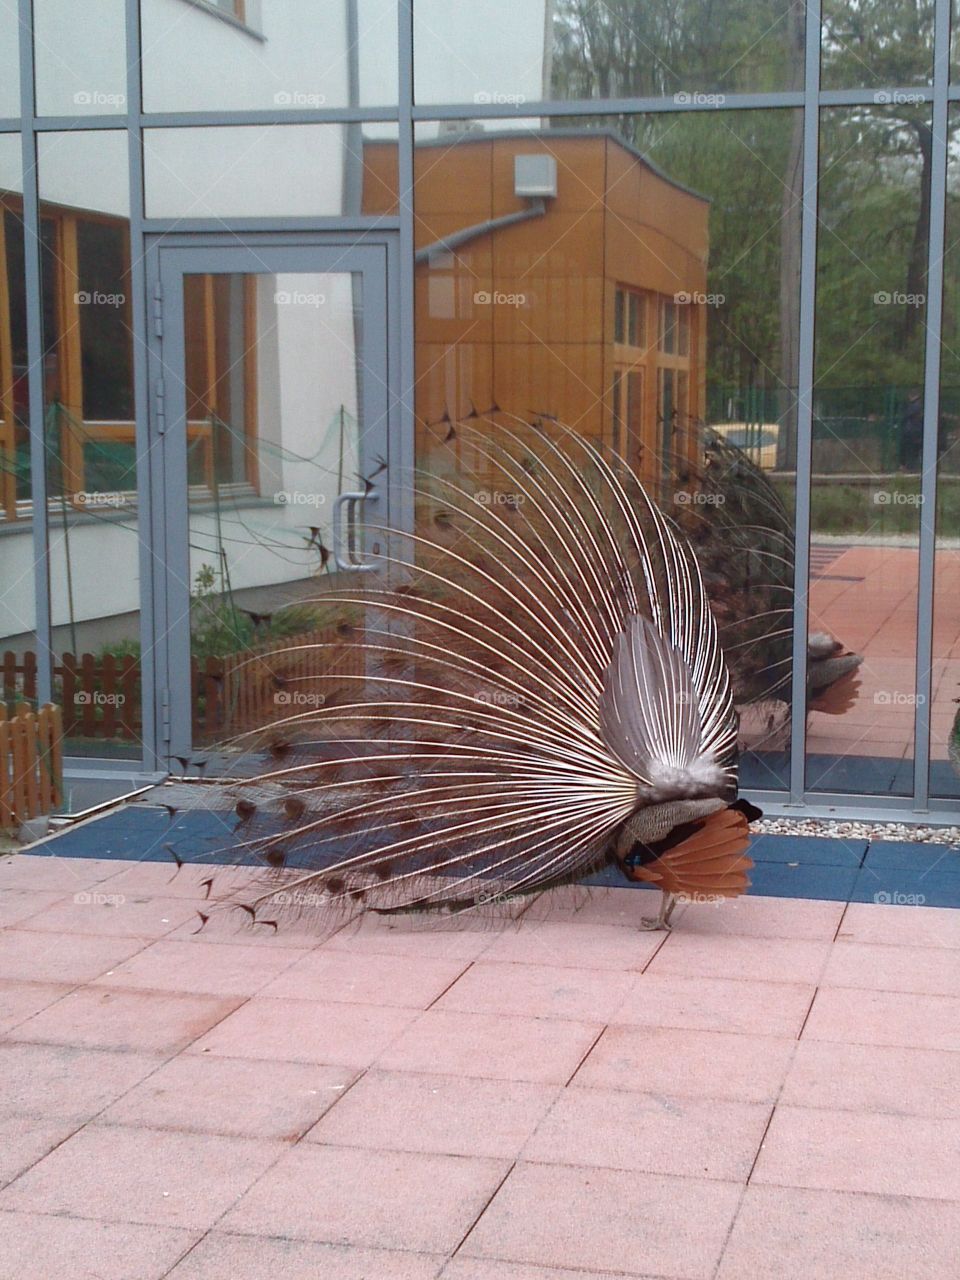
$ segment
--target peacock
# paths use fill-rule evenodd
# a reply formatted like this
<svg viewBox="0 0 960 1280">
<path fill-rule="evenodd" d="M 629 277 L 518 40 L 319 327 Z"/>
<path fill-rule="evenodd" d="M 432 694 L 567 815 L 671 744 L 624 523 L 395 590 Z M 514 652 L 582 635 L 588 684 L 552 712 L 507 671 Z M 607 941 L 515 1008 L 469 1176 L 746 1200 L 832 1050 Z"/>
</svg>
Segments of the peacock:
<svg viewBox="0 0 960 1280">
<path fill-rule="evenodd" d="M 321 674 L 294 687 L 284 666 L 292 652 L 271 653 L 272 678 L 289 706 L 310 705 L 230 743 L 237 758 L 266 760 L 258 776 L 226 780 L 237 817 L 231 859 L 246 870 L 221 892 L 216 871 L 206 883 L 213 899 L 244 912 L 249 923 L 277 928 L 288 913 L 313 913 L 325 928 L 363 912 L 461 916 L 583 881 L 609 867 L 661 891 L 659 912 L 640 921 L 643 928 L 668 929 L 676 902 L 737 897 L 749 888 L 749 825 L 761 812 L 738 795 L 738 722 L 730 673 L 700 566 L 690 542 L 625 461 L 557 421 L 521 418 L 496 410 L 446 424 L 440 458 L 413 479 L 418 514 L 413 532 L 367 528 L 379 552 L 377 581 L 348 589 L 334 578 L 313 604 L 341 621 Z"/>
<path fill-rule="evenodd" d="M 795 535 L 793 518 L 775 485 L 744 449 L 708 426 L 697 424 L 692 450 L 683 440 L 656 463 L 662 482 L 661 500 L 672 508 L 699 561 L 729 666 L 741 725 L 741 747 L 767 747 L 788 734 L 791 705 Z M 829 634 L 817 631 L 807 637 L 807 710 L 842 715 L 857 699 L 862 658 Z"/>
</svg>

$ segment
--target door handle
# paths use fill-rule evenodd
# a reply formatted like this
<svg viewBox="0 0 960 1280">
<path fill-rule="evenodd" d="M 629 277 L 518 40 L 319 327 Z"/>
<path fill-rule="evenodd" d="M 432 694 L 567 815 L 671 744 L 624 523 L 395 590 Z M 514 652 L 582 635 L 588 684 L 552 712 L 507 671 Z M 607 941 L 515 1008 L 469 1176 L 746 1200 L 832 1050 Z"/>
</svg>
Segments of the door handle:
<svg viewBox="0 0 960 1280">
<path fill-rule="evenodd" d="M 377 567 L 376 563 L 362 560 L 356 546 L 357 512 L 361 504 L 368 500 L 374 500 L 380 496 L 376 488 L 365 491 L 350 491 L 339 494 L 333 503 L 332 521 L 333 558 L 338 571 L 355 573 L 374 571 Z"/>
</svg>

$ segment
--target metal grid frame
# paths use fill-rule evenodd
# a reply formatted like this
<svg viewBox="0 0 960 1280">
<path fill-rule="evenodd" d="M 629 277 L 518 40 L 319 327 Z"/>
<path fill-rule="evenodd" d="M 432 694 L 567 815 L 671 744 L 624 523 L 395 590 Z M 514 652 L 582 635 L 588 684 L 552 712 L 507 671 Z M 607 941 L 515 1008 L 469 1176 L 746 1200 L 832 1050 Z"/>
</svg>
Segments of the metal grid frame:
<svg viewBox="0 0 960 1280">
<path fill-rule="evenodd" d="M 770 108 L 802 109 L 804 129 L 799 336 L 793 706 L 790 791 L 760 794 L 773 812 L 887 817 L 921 815 L 955 821 L 960 801 L 929 796 L 931 662 L 934 600 L 934 564 L 944 236 L 947 184 L 946 124 L 950 102 L 960 102 L 960 85 L 949 84 L 950 0 L 936 0 L 932 85 L 822 90 L 820 83 L 820 0 L 807 0 L 803 90 L 727 95 L 720 105 L 649 97 L 523 102 L 522 116 L 577 119 L 623 113 L 732 112 Z M 872 105 L 879 89 L 931 105 L 935 141 L 927 270 L 927 309 L 917 631 L 914 784 L 913 797 L 805 791 L 805 705 L 817 238 L 817 191 L 821 108 Z M 157 666 L 163 659 L 153 642 L 162 585 L 149 548 L 157 519 L 148 435 L 147 281 L 144 263 L 148 237 L 207 232 L 331 232 L 361 236 L 372 231 L 393 233 L 398 245 L 397 300 L 400 322 L 396 382 L 389 390 L 401 443 L 412 444 L 414 424 L 414 133 L 417 122 L 469 118 L 491 120 L 516 118 L 519 109 L 498 104 L 455 103 L 418 105 L 414 99 L 414 0 L 397 0 L 398 105 L 392 108 L 321 107 L 279 111 L 147 112 L 142 111 L 139 0 L 126 0 L 127 113 L 75 116 L 37 116 L 33 56 L 33 0 L 19 0 L 20 118 L 0 118 L 0 132 L 21 135 L 26 262 L 29 424 L 34 505 L 35 594 L 40 699 L 49 699 L 52 681 L 48 511 L 44 460 L 39 205 L 36 158 L 38 134 L 75 130 L 126 130 L 128 143 L 137 459 L 141 490 L 141 624 L 143 655 L 145 769 L 157 768 L 154 706 L 146 691 L 159 685 Z M 399 200 L 397 217 L 161 219 L 147 217 L 144 204 L 142 133 L 144 128 L 386 122 L 398 127 Z M 130 773 L 130 761 L 98 761 L 98 767 Z M 357 0 L 345 0 L 350 14 Z"/>
</svg>

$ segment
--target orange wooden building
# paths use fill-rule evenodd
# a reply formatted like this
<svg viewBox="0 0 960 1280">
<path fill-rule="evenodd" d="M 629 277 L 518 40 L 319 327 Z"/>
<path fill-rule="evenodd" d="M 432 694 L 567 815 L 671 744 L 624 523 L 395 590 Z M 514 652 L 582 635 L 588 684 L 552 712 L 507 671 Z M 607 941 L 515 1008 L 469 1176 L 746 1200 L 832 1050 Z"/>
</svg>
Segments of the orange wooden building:
<svg viewBox="0 0 960 1280">
<path fill-rule="evenodd" d="M 708 248 L 708 200 L 670 180 L 614 132 L 593 130 L 458 131 L 417 145 L 415 160 L 417 417 L 424 423 L 493 405 L 521 414 L 548 413 L 621 450 L 652 479 L 657 453 L 666 448 L 687 452 L 705 403 L 705 298 Z M 396 144 L 365 143 L 364 212 L 388 212 L 396 207 Z M 555 172 L 553 194 L 528 196 L 520 156 Z"/>
</svg>

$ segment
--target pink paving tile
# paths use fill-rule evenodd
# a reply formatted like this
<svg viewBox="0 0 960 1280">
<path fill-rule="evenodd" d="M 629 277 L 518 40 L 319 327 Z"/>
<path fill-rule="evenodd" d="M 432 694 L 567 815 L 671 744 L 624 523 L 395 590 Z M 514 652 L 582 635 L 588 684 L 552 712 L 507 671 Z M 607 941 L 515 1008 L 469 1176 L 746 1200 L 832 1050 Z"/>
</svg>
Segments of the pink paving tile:
<svg viewBox="0 0 960 1280">
<path fill-rule="evenodd" d="M 261 995 L 424 1009 L 446 990 L 463 971 L 468 962 L 463 960 L 432 959 L 414 955 L 405 957 L 399 964 L 395 957 L 331 951 L 324 948 L 308 954 L 272 981 L 262 990 Z"/>
<path fill-rule="evenodd" d="M 960 948 L 960 911 L 949 908 L 941 908 L 852 903 L 847 908 L 837 941 L 843 941 L 914 947 L 941 947 L 955 949 Z"/>
<path fill-rule="evenodd" d="M 494 1258 L 562 1268 L 608 1271 L 633 1276 L 650 1274 L 694 1280 L 705 1280 L 713 1273 L 742 1191 L 737 1184 L 651 1175 L 639 1179 L 635 1172 L 521 1164 L 511 1173 L 460 1251 L 466 1256 Z"/>
<path fill-rule="evenodd" d="M 751 1179 L 755 1183 L 960 1201 L 960 1120 L 847 1111 L 829 1111 L 778 1105 Z"/>
<path fill-rule="evenodd" d="M 667 1094 L 580 1088 L 565 1090 L 521 1153 L 524 1160 L 554 1164 L 569 1164 L 746 1182 L 771 1113 L 770 1105 L 675 1096 Z"/>
<path fill-rule="evenodd" d="M 953 1204 L 928 1200 L 750 1185 L 718 1271 L 718 1280 L 861 1280 L 941 1280 L 955 1274 L 960 1245 L 960 1219 Z"/>
<path fill-rule="evenodd" d="M 593 970 L 611 969 L 621 972 L 643 969 L 665 941 L 662 934 L 599 924 L 580 923 L 571 928 L 571 922 L 531 920 L 524 919 L 515 927 L 505 929 L 494 937 L 483 957 L 484 962 L 502 962 Z"/>
<path fill-rule="evenodd" d="M 466 1259 L 458 1256 L 450 1261 L 441 1273 L 441 1280 L 616 1280 L 609 1271 L 603 1273 L 579 1269 L 575 1272 L 522 1264 L 507 1263 L 488 1259 Z"/>
<path fill-rule="evenodd" d="M 8 927 L 43 912 L 55 903 L 62 901 L 64 896 L 61 891 L 43 892 L 31 889 L 9 889 L 0 891 L 0 928 Z"/>
<path fill-rule="evenodd" d="M 259 997 L 250 1001 L 196 1044 L 190 1051 L 232 1057 L 365 1067 L 397 1037 L 416 1015 L 414 1010 Z"/>
<path fill-rule="evenodd" d="M 197 903 L 207 899 L 208 889 L 202 882 L 210 876 L 210 867 L 185 865 L 178 871 L 172 860 L 168 863 L 125 860 L 115 860 L 110 864 L 111 870 L 108 876 L 102 883 L 103 891 L 186 900 Z"/>
<path fill-rule="evenodd" d="M 225 996 L 244 996 L 253 994 L 304 953 L 292 949 L 251 946 L 196 946 L 187 942 L 161 940 L 151 944 L 125 963 L 118 965 L 99 978 L 97 985 Z"/>
<path fill-rule="evenodd" d="M 635 983 L 634 974 L 584 968 L 561 968 L 551 965 L 515 965 L 488 963 L 483 960 L 474 964 L 440 999 L 437 1008 L 452 1011 L 519 1016 L 592 1019 L 605 1022 L 612 1018 Z"/>
<path fill-rule="evenodd" d="M 58 1277 L 68 1277 L 72 1280 L 160 1280 L 197 1238 L 197 1233 L 165 1228 L 139 1226 L 29 1213 L 3 1212 L 0 1216 L 0 1275 L 26 1280 L 51 1280 Z"/>
<path fill-rule="evenodd" d="M 960 1049 L 960 998 L 841 988 L 820 988 L 804 1030 L 804 1038 L 855 1043 L 951 1050 Z"/>
<path fill-rule="evenodd" d="M 161 1060 L 152 1055 L 120 1052 L 103 1052 L 66 1046 L 23 1043 L 0 1044 L 0 1076 L 3 1105 L 13 1110 L 43 1114 L 47 1117 L 88 1119 L 106 1107 L 156 1069 Z"/>
<path fill-rule="evenodd" d="M 436 1280 L 444 1261 L 442 1256 L 357 1248 L 348 1246 L 320 1244 L 296 1240 L 249 1237 L 211 1232 L 169 1274 L 169 1280 L 279 1280 L 366 1280 Z"/>
<path fill-rule="evenodd" d="M 183 901 L 190 913 L 186 923 L 180 925 L 166 936 L 166 940 L 205 944 L 221 944 L 266 947 L 274 950 L 290 948 L 307 951 L 317 948 L 325 938 L 315 922 L 306 917 L 282 919 L 276 932 L 266 924 L 252 925 L 248 916 L 238 910 L 221 908 L 216 902 L 198 902 L 184 897 Z M 200 915 L 201 909 L 207 918 L 203 920 Z"/>
<path fill-rule="evenodd" d="M 678 931 L 671 936 L 652 961 L 648 970 L 650 974 L 736 979 L 760 981 L 797 982 L 816 985 L 825 968 L 832 944 L 824 941 L 695 934 Z"/>
<path fill-rule="evenodd" d="M 406 1249 L 422 1252 L 450 1252 L 456 1247 L 508 1171 L 509 1162 L 438 1155 L 367 1151 L 302 1143 L 286 1153 L 223 1220 L 223 1229 L 246 1234 L 266 1234 L 383 1249 Z"/>
<path fill-rule="evenodd" d="M 0 1208 L 165 1226 L 202 1229 L 210 1227 L 286 1148 L 280 1143 L 109 1126 L 97 1123 L 88 1125 L 0 1193 Z"/>
<path fill-rule="evenodd" d="M 89 981 L 134 954 L 144 946 L 143 939 L 87 936 L 72 934 L 59 935 L 17 928 L 0 931 L 0 971 L 6 979 L 71 983 L 76 984 Z"/>
<path fill-rule="evenodd" d="M 650 913 L 656 895 L 638 897 L 637 890 L 630 888 L 605 888 L 570 885 L 547 891 L 535 899 L 524 915 L 524 921 L 571 921 L 584 924 L 599 924 L 627 927 L 637 931 L 641 917 Z M 639 891 L 644 895 L 650 891 Z"/>
<path fill-rule="evenodd" d="M 27 853 L 20 853 L 10 856 L 0 856 L 0 889 L 33 889 L 46 892 L 57 891 L 70 894 L 97 884 L 116 873 L 117 863 L 108 859 L 94 859 L 31 855 Z"/>
<path fill-rule="evenodd" d="M 182 900 L 140 896 L 108 891 L 102 886 L 91 890 L 85 890 L 65 898 L 59 895 L 56 905 L 47 906 L 31 916 L 27 925 L 30 930 L 60 933 L 155 938 L 164 936 L 195 915 L 193 905 Z"/>
<path fill-rule="evenodd" d="M 562 1084 L 570 1077 L 599 1034 L 603 1024 L 552 1019 L 504 1018 L 494 1015 L 459 1013 L 434 1008 L 421 1015 L 379 1058 L 377 1066 L 386 1069 L 442 1073 L 456 1076 Z"/>
<path fill-rule="evenodd" d="M 369 1148 L 497 1158 L 514 1158 L 558 1095 L 558 1086 L 499 1080 L 472 1080 L 467 1088 L 458 1077 L 375 1070 L 368 1072 L 307 1136 L 307 1140 Z"/>
<path fill-rule="evenodd" d="M 960 1120 L 960 1053 L 818 1041 L 804 1036 L 798 1044 L 781 1097 L 783 1103 L 801 1106 L 938 1116 Z"/>
<path fill-rule="evenodd" d="M 960 965 L 954 952 L 946 948 L 896 946 L 838 942 L 834 946 L 821 985 L 954 996 L 960 996 Z"/>
<path fill-rule="evenodd" d="M 822 940 L 832 940 L 843 915 L 844 903 L 835 902 L 753 896 L 744 896 L 717 906 L 691 904 L 679 909 L 674 917 L 675 934 L 695 933 L 699 935 L 733 934 L 747 937 Z"/>
<path fill-rule="evenodd" d="M 257 1138 L 290 1140 L 304 1133 L 339 1099 L 356 1074 L 349 1068 L 282 1062 L 264 1063 L 245 1059 L 220 1058 L 207 1055 L 183 1054 L 162 1066 L 103 1113 L 102 1119 L 109 1123 Z"/>
<path fill-rule="evenodd" d="M 70 1136 L 77 1129 L 79 1120 L 51 1119 L 38 1115 L 9 1110 L 4 1106 L 0 1111 L 0 1186 L 4 1186 L 19 1176 Z"/>
<path fill-rule="evenodd" d="M 465 920 L 454 922 L 365 915 L 337 932 L 325 945 L 329 950 L 392 956 L 420 956 L 433 959 L 472 960 L 485 951 L 497 935 L 496 931 L 471 925 Z"/>
<path fill-rule="evenodd" d="M 59 1000 L 73 988 L 69 985 L 61 984 L 7 981 L 0 978 L 0 1034 L 4 1034 L 39 1011 Z"/>
<path fill-rule="evenodd" d="M 689 1097 L 727 1099 L 762 1103 L 776 1100 L 797 1044 L 795 1039 L 654 1027 L 608 1027 L 579 1069 L 571 1086 L 676 1094 Z"/>
<path fill-rule="evenodd" d="M 181 1050 L 236 1008 L 236 999 L 149 992 L 89 988 L 76 991 L 19 1025 L 9 1033 L 13 1040 L 154 1053 L 174 1053 Z"/>
<path fill-rule="evenodd" d="M 664 1026 L 783 1037 L 798 1036 L 816 989 L 806 984 L 738 981 L 716 978 L 697 978 L 647 973 L 642 975 L 617 1014 L 617 1022 L 626 1025 Z"/>
</svg>

